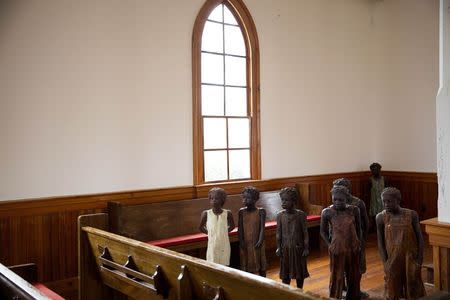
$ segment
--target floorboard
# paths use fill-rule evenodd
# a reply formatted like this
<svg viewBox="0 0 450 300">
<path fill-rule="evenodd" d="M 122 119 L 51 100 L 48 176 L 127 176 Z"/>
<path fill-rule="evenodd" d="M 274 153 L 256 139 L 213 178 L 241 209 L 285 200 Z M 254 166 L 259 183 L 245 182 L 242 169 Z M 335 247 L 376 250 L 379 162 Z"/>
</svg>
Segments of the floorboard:
<svg viewBox="0 0 450 300">
<path fill-rule="evenodd" d="M 366 249 L 367 272 L 362 276 L 361 285 L 361 289 L 369 293 L 369 299 L 384 299 L 383 295 L 384 289 L 384 272 L 382 263 L 378 251 L 376 236 L 374 234 L 369 236 Z M 312 252 L 308 258 L 308 269 L 311 276 L 305 280 L 304 286 L 304 290 L 313 292 L 322 296 L 328 297 L 329 274 L 329 258 L 326 250 L 317 250 Z M 272 259 L 269 265 L 269 269 L 266 276 L 277 281 L 281 281 L 279 278 L 279 261 Z M 426 245 L 424 252 L 424 264 L 432 262 L 432 248 Z M 432 293 L 434 289 L 430 286 L 426 285 L 427 294 Z M 290 285 L 295 286 L 295 281 L 293 280 Z M 422 276 L 425 279 L 424 272 Z"/>
</svg>

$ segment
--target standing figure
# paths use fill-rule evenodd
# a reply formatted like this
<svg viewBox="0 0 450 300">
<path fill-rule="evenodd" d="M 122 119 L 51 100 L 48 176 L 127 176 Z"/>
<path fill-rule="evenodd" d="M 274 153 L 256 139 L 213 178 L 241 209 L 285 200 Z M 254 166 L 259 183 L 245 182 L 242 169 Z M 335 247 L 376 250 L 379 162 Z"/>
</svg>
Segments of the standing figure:
<svg viewBox="0 0 450 300">
<path fill-rule="evenodd" d="M 309 238 L 306 223 L 306 215 L 302 210 L 294 209 L 299 197 L 296 189 L 292 187 L 286 187 L 281 190 L 280 195 L 283 210 L 277 213 L 277 231 L 276 235 L 277 245 L 276 255 L 280 257 L 280 277 L 285 284 L 290 284 L 291 279 L 296 279 L 297 288 L 302 288 L 304 281 L 309 275 L 307 268 L 306 258 L 309 254 Z"/>
<path fill-rule="evenodd" d="M 360 283 L 361 277 L 359 260 L 360 258 L 361 233 L 360 216 L 359 209 L 352 205 L 347 204 L 347 200 L 350 196 L 348 189 L 343 186 L 333 186 L 331 191 L 333 204 L 322 211 L 321 218 L 320 232 L 323 239 L 328 246 L 330 258 L 330 280 L 329 289 L 331 298 L 341 299 L 344 285 L 347 281 L 347 288 L 346 299 L 360 299 Z"/>
<path fill-rule="evenodd" d="M 385 276 L 385 297 L 389 300 L 402 298 L 411 299 L 416 299 L 425 296 L 424 285 L 421 278 L 421 268 L 423 257 L 423 239 L 417 213 L 415 211 L 399 207 L 401 199 L 401 194 L 399 190 L 392 187 L 387 187 L 382 193 L 382 198 L 385 209 L 380 213 L 376 217 L 379 253 L 384 264 Z"/>
<path fill-rule="evenodd" d="M 265 277 L 267 265 L 266 264 L 265 249 L 264 236 L 266 213 L 265 209 L 256 207 L 256 203 L 259 199 L 259 191 L 253 187 L 245 187 L 242 193 L 244 207 L 239 210 L 238 229 L 238 233 L 240 248 L 240 260 L 241 270 L 261 275 Z"/>
<path fill-rule="evenodd" d="M 352 195 L 352 188 L 351 181 L 345 178 L 340 178 L 333 181 L 333 186 L 343 186 L 347 188 L 349 192 L 349 197 L 346 204 L 352 205 L 358 207 L 360 213 L 361 229 L 361 234 L 362 232 L 360 243 L 361 241 L 360 264 L 360 271 L 363 275 L 366 271 L 365 243 L 366 243 L 368 231 L 369 223 L 369 219 L 367 213 L 366 207 L 364 201 Z M 369 296 L 362 292 L 361 294 L 362 298 L 367 298 L 365 297 Z"/>
<path fill-rule="evenodd" d="M 372 174 L 371 179 L 371 193 L 370 208 L 369 215 L 374 218 L 377 214 L 383 210 L 383 204 L 381 198 L 381 194 L 385 187 L 385 180 L 383 176 L 381 176 L 381 165 L 376 162 L 370 165 L 370 169 Z M 373 218 L 372 221 L 373 223 Z"/>
<path fill-rule="evenodd" d="M 232 231 L 235 226 L 231 211 L 222 208 L 226 200 L 227 194 L 222 188 L 213 188 L 209 191 L 208 196 L 212 209 L 206 210 L 202 212 L 200 226 L 200 231 L 208 235 L 208 242 L 206 256 L 206 260 L 228 266 L 230 263 L 230 254 L 231 250 L 228 232 Z"/>
</svg>

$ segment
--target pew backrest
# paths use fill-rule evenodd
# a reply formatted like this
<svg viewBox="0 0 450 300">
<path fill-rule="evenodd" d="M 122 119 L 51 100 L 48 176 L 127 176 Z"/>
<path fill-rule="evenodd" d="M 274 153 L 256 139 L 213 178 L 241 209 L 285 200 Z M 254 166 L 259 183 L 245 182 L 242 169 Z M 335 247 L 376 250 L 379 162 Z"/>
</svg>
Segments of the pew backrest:
<svg viewBox="0 0 450 300">
<path fill-rule="evenodd" d="M 118 234 L 124 236 L 142 241 L 146 241 L 157 240 L 196 233 L 198 233 L 201 213 L 210 207 L 208 198 L 200 198 L 198 199 L 192 199 L 136 205 L 127 205 L 117 202 L 108 202 L 108 210 L 110 231 Z M 282 209 L 280 200 L 279 191 L 260 192 L 260 199 L 257 203 L 257 207 L 263 207 L 266 211 L 266 222 L 275 221 L 277 212 Z M 236 226 L 238 223 L 238 211 L 243 206 L 241 195 L 229 195 L 224 206 L 225 209 L 231 210 Z"/>
</svg>

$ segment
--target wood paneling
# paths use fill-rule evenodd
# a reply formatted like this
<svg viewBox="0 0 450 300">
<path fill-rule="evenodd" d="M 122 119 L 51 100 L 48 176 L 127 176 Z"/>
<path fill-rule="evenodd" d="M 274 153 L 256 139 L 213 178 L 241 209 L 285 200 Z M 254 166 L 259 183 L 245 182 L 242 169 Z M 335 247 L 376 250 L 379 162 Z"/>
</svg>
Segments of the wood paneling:
<svg viewBox="0 0 450 300">
<path fill-rule="evenodd" d="M 77 276 L 77 248 L 76 227 L 78 216 L 84 214 L 104 212 L 108 201 L 119 201 L 125 204 L 137 204 L 206 197 L 209 189 L 216 185 L 201 185 L 123 192 L 76 196 L 70 196 L 0 202 L 0 263 L 7 265 L 14 265 L 33 262 L 38 265 L 38 281 L 43 282 L 59 281 Z M 221 185 L 230 194 L 236 194 L 241 192 L 244 186 L 252 185 L 263 191 L 274 190 L 298 183 L 309 183 L 310 203 L 326 206 L 330 204 L 331 200 L 329 191 L 333 180 L 340 177 L 347 177 L 353 182 L 353 194 L 360 197 L 368 203 L 369 185 L 370 172 L 354 172 L 352 173 L 343 173 L 252 181 L 235 182 Z M 433 217 L 437 215 L 437 177 L 434 173 L 392 172 L 382 172 L 389 182 L 401 189 L 403 196 L 403 205 L 417 210 L 422 219 L 426 217 Z"/>
</svg>

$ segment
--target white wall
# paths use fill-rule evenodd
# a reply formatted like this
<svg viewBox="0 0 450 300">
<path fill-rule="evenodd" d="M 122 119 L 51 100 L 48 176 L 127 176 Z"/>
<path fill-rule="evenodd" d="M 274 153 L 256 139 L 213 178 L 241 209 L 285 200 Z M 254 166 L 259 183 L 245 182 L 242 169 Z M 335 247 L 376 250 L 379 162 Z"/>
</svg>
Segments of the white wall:
<svg viewBox="0 0 450 300">
<path fill-rule="evenodd" d="M 386 0 L 378 3 L 375 12 L 375 20 L 379 34 L 376 41 L 383 46 L 383 60 L 386 66 L 384 74 L 386 92 L 385 97 L 378 99 L 380 113 L 375 140 L 378 150 L 377 156 L 385 169 L 394 170 L 436 172 L 436 103 L 435 98 L 439 85 L 439 1 Z M 383 23 L 377 22 L 378 17 L 382 17 Z"/>
<path fill-rule="evenodd" d="M 48 0 L 15 1 L 0 1 L 0 200 L 71 194 L 83 194 L 192 184 L 191 36 L 193 23 L 204 0 L 147 1 L 91 0 L 70 1 Z M 386 0 L 382 2 L 363 0 L 326 1 L 322 0 L 247 0 L 246 4 L 254 17 L 260 41 L 261 57 L 261 102 L 262 176 L 267 178 L 363 170 L 374 160 L 379 160 L 385 169 L 424 171 L 436 171 L 436 161 L 434 99 L 437 87 L 437 0 Z"/>
<path fill-rule="evenodd" d="M 394 170 L 436 172 L 435 97 L 438 86 L 438 1 L 385 0 L 381 2 L 373 1 L 278 1 L 276 7 L 270 8 L 273 1 L 267 0 L 248 1 L 249 6 L 256 8 L 252 11 L 260 36 L 262 66 L 261 70 L 262 150 L 263 175 L 268 178 L 296 175 L 365 170 L 372 161 L 380 161 L 385 169 Z M 267 9 L 256 9 L 259 4 Z"/>
</svg>

